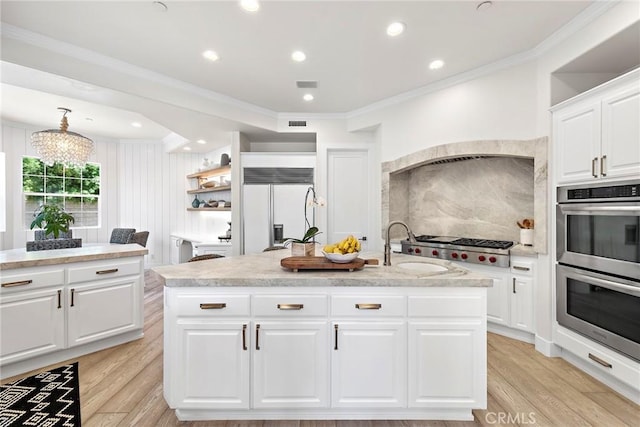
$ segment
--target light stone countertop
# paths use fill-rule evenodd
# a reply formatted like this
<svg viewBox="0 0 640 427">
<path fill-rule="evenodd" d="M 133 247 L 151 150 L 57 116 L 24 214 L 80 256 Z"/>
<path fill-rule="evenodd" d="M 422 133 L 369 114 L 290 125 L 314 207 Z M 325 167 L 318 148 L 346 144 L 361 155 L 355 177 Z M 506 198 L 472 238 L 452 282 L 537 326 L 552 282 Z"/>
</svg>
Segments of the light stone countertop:
<svg viewBox="0 0 640 427">
<path fill-rule="evenodd" d="M 537 257 L 538 255 L 538 251 L 532 246 L 526 246 L 521 244 L 517 244 L 510 248 L 510 254 L 514 256 L 522 256 Z"/>
<path fill-rule="evenodd" d="M 94 244 L 88 243 L 79 248 L 73 248 L 49 250 L 27 252 L 25 248 L 22 248 L 0 251 L 0 271 L 5 270 L 21 268 L 62 264 L 86 261 L 119 258 L 137 256 L 142 256 L 148 253 L 147 249 L 137 244 Z"/>
<path fill-rule="evenodd" d="M 281 267 L 280 259 L 290 256 L 290 251 L 285 249 L 250 255 L 245 255 L 156 267 L 152 269 L 162 277 L 166 287 L 200 287 L 204 286 L 219 287 L 231 286 L 258 287 L 294 286 L 299 287 L 353 286 L 420 287 L 490 287 L 494 282 L 490 279 L 453 265 L 449 261 L 439 260 L 426 260 L 404 254 L 392 254 L 392 266 L 383 266 L 383 257 L 381 253 L 369 252 L 360 254 L 361 259 L 379 259 L 379 266 L 366 265 L 363 269 L 351 271 L 345 270 L 303 270 L 296 272 Z M 448 271 L 440 272 L 418 272 L 398 267 L 402 262 L 433 264 L 446 267 Z"/>
</svg>

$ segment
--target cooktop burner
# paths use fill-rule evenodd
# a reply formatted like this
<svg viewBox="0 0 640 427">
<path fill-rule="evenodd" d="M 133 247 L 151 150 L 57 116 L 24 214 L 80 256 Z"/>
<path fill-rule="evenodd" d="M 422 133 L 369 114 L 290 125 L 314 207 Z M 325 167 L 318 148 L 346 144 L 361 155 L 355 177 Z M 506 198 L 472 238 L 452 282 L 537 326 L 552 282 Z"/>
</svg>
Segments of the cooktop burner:
<svg viewBox="0 0 640 427">
<path fill-rule="evenodd" d="M 458 238 L 450 243 L 454 245 L 459 245 L 477 247 L 488 248 L 503 249 L 507 249 L 515 244 L 511 241 L 489 240 L 485 239 L 465 238 Z"/>
<path fill-rule="evenodd" d="M 420 235 L 415 237 L 416 241 L 412 243 L 407 239 L 402 242 L 402 253 L 427 257 L 437 258 L 463 262 L 483 264 L 501 267 L 509 267 L 510 261 L 509 249 L 514 245 L 514 242 L 508 241 L 473 238 L 465 238 L 448 236 Z"/>
</svg>

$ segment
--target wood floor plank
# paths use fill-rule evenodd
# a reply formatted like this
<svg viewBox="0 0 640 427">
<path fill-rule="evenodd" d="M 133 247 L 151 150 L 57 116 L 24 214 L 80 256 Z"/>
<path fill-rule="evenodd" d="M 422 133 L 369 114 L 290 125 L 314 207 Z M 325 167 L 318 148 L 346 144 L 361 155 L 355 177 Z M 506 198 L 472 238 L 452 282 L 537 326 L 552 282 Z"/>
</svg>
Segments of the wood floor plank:
<svg viewBox="0 0 640 427">
<path fill-rule="evenodd" d="M 262 427 L 300 427 L 300 422 L 297 420 L 269 420 L 263 422 Z"/>
<path fill-rule="evenodd" d="M 126 426 L 147 427 L 153 427 L 157 426 L 165 411 L 165 405 L 163 393 L 162 383 L 160 382 L 135 406 L 123 420 L 121 424 Z"/>
<path fill-rule="evenodd" d="M 597 404 L 607 408 L 620 420 L 626 425 L 632 426 L 636 426 L 640 425 L 640 406 L 618 394 L 613 392 L 601 392 L 599 393 L 585 393 L 586 397 Z"/>
<path fill-rule="evenodd" d="M 117 427 L 120 423 L 127 415 L 124 411 L 119 413 L 100 413 L 96 414 L 87 421 L 81 423 L 85 427 Z"/>
<path fill-rule="evenodd" d="M 301 421 L 300 422 L 300 427 L 337 427 L 336 425 L 336 421 L 332 420 L 303 420 Z"/>
</svg>

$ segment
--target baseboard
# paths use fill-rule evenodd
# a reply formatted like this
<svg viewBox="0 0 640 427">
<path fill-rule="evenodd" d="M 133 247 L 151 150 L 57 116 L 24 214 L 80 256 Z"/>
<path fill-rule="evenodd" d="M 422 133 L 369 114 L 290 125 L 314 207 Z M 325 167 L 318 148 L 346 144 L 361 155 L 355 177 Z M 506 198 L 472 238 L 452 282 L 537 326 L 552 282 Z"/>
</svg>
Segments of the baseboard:
<svg viewBox="0 0 640 427">
<path fill-rule="evenodd" d="M 487 325 L 487 331 L 494 333 L 514 339 L 532 344 L 535 342 L 534 335 L 535 334 L 495 324 L 488 322 Z"/>
<path fill-rule="evenodd" d="M 562 349 L 553 342 L 545 339 L 536 334 L 535 337 L 535 349 L 547 357 L 561 357 Z"/>
</svg>

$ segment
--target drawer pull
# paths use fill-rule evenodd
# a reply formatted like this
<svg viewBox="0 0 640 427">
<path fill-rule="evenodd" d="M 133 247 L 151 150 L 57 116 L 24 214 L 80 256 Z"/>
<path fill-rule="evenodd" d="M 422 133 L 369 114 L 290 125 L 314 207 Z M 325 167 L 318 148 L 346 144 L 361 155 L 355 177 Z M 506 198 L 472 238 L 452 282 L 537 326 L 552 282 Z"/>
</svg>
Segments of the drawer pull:
<svg viewBox="0 0 640 427">
<path fill-rule="evenodd" d="M 61 296 L 62 290 L 58 290 L 57 293 L 57 308 L 59 309 L 63 308 L 61 306 Z"/>
<path fill-rule="evenodd" d="M 0 286 L 5 287 L 13 287 L 27 285 L 32 283 L 34 281 L 30 280 L 23 280 L 25 281 L 20 281 L 4 283 Z"/>
<path fill-rule="evenodd" d="M 246 339 L 246 333 L 247 325 L 245 324 L 243 324 L 242 333 L 242 342 L 243 350 L 245 351 L 247 350 Z"/>
<path fill-rule="evenodd" d="M 515 265 L 511 267 L 516 270 L 526 271 L 530 271 L 530 268 L 528 267 L 526 267 L 518 266 Z"/>
<path fill-rule="evenodd" d="M 590 353 L 588 355 L 589 359 L 590 359 L 603 366 L 607 368 L 612 368 L 612 364 L 611 364 L 600 358 Z"/>
<path fill-rule="evenodd" d="M 516 291 L 516 279 L 514 276 L 512 286 L 512 293 L 514 294 L 518 293 Z"/>
<path fill-rule="evenodd" d="M 96 274 L 99 275 L 108 274 L 118 272 L 118 268 L 113 268 L 115 269 L 112 269 L 96 271 Z"/>
<path fill-rule="evenodd" d="M 383 304 L 377 303 L 363 303 L 365 304 L 360 303 L 356 303 L 354 308 L 361 310 L 377 310 L 381 309 L 382 305 Z"/>
<path fill-rule="evenodd" d="M 260 324 L 256 324 L 256 350 L 260 350 L 259 341 L 259 336 Z"/>
<path fill-rule="evenodd" d="M 73 287 L 70 291 L 71 293 L 71 297 L 70 306 L 73 307 L 74 305 L 74 300 L 75 290 Z"/>
<path fill-rule="evenodd" d="M 226 303 L 202 303 L 199 305 L 200 309 L 206 310 L 209 309 L 221 309 L 226 308 Z"/>
<path fill-rule="evenodd" d="M 334 346 L 334 350 L 338 350 L 338 332 L 339 326 L 340 325 L 336 324 L 334 326 L 335 339 Z"/>
<path fill-rule="evenodd" d="M 302 310 L 304 307 L 304 305 L 302 304 L 277 304 L 277 308 L 281 310 Z"/>
</svg>

